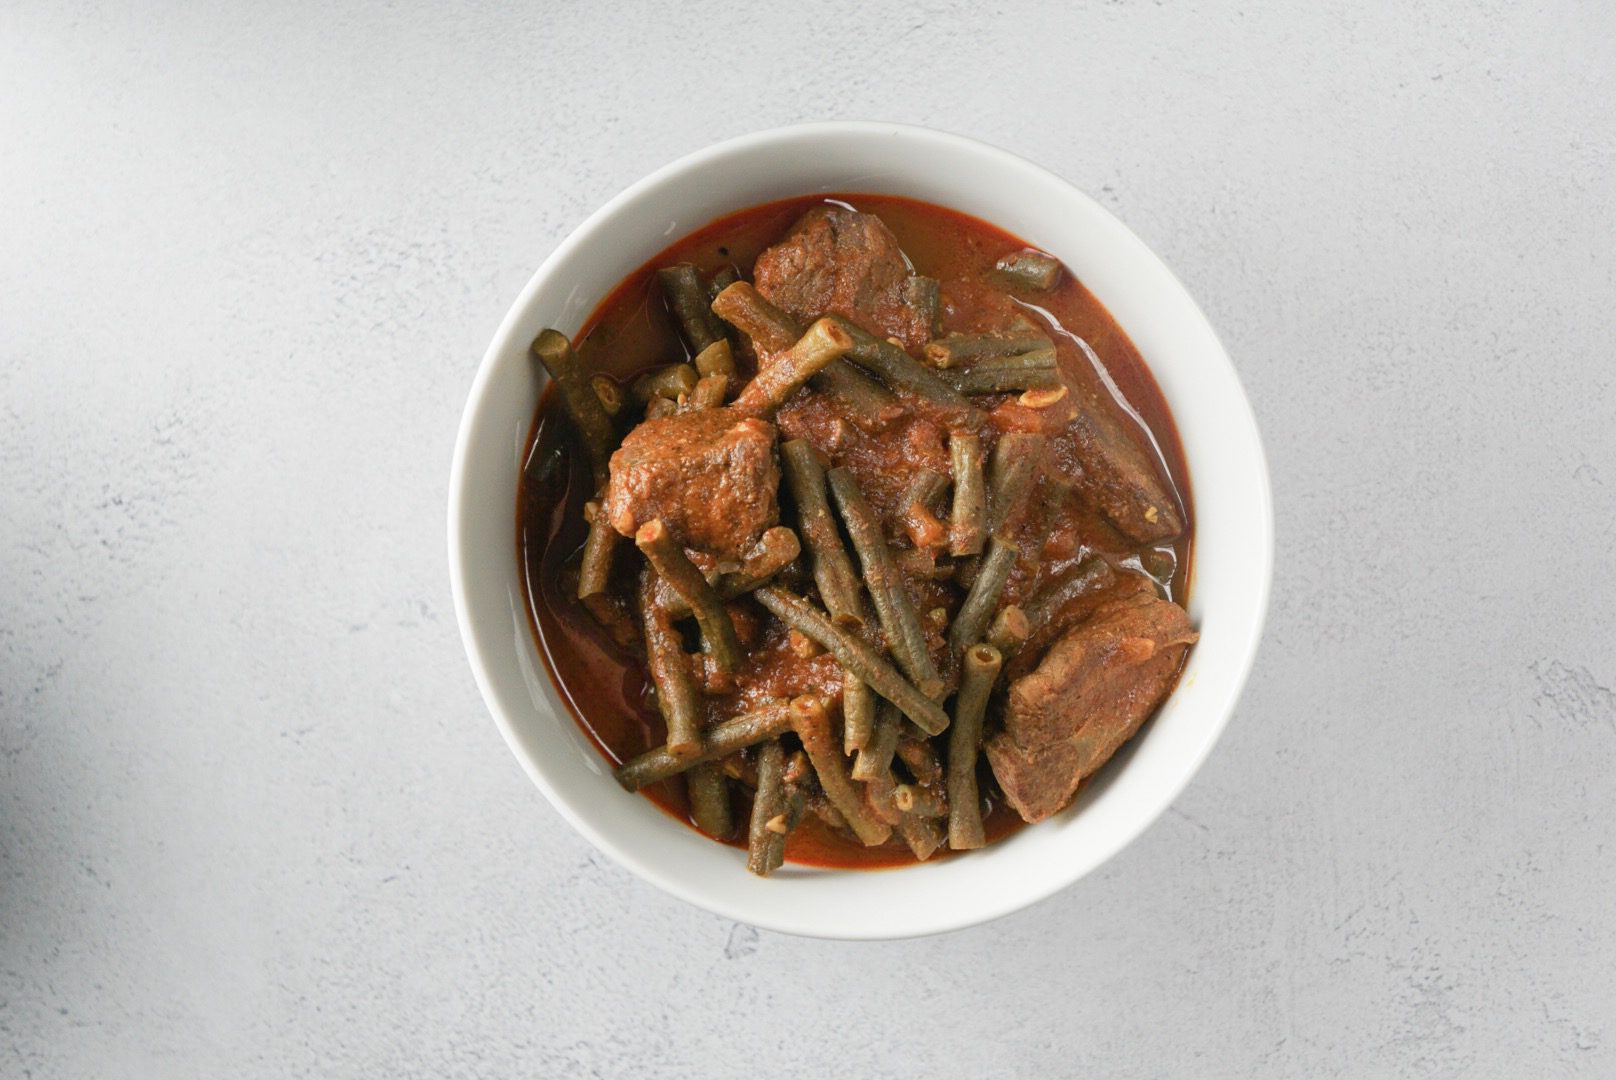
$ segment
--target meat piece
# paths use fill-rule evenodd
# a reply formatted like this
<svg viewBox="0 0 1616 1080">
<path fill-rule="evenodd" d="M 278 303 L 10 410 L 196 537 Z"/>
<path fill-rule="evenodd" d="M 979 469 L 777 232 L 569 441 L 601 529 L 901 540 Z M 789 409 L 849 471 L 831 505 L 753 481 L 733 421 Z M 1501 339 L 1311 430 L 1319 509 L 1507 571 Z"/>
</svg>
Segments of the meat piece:
<svg viewBox="0 0 1616 1080">
<path fill-rule="evenodd" d="M 1171 539 L 1183 533 L 1184 524 L 1175 499 L 1162 479 L 1155 455 L 1145 449 L 1139 429 L 1128 430 L 1112 402 L 1096 400 L 1099 394 L 1110 395 L 1107 389 L 1076 379 L 1075 408 L 1070 437 L 1059 440 L 1070 451 L 1063 455 L 1056 449 L 1063 471 L 1083 497 L 1123 533 L 1138 543 L 1153 543 Z"/>
<path fill-rule="evenodd" d="M 807 211 L 782 241 L 761 253 L 754 266 L 755 286 L 762 295 L 806 324 L 826 314 L 841 314 L 877 336 L 898 338 L 909 351 L 919 350 L 932 336 L 932 312 L 924 300 L 925 290 L 914 286 L 910 269 L 894 235 L 878 217 L 825 204 Z"/>
<path fill-rule="evenodd" d="M 1082 781 L 1101 767 L 1136 731 L 1162 700 L 1172 683 L 1187 647 L 1198 639 L 1183 608 L 1143 591 L 1104 605 L 1054 644 L 1035 671 L 1015 680 L 1009 687 L 1003 730 L 986 741 L 984 749 L 1007 800 L 1029 823 L 1043 820 L 1068 805 Z"/>
<path fill-rule="evenodd" d="M 775 427 L 763 420 L 739 417 L 728 409 L 707 409 L 647 420 L 631 431 L 610 459 L 610 475 L 603 508 L 613 529 L 629 537 L 642 525 L 660 517 L 672 536 L 685 546 L 722 558 L 741 558 L 778 519 L 777 492 L 780 477 L 774 453 Z"/>
</svg>

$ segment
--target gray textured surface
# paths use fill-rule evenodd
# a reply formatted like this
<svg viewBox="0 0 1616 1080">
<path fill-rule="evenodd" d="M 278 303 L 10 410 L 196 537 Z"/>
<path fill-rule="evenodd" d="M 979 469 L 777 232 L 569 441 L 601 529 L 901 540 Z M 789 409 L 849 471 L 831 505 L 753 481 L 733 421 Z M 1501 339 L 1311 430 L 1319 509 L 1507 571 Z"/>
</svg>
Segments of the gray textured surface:
<svg viewBox="0 0 1616 1080">
<path fill-rule="evenodd" d="M 914 4 L 880 27 L 849 2 L 805 16 L 495 3 L 476 13 L 408 2 L 365 14 L 314 4 L 0 6 L 0 1025 L 0 1076 L 752 1076 L 746 1061 L 801 1074 L 1168 1077 L 1616 1075 L 1616 786 L 1616 445 L 1611 372 L 1616 320 L 1616 7 L 1590 2 L 1537 5 L 1050 5 L 1042 11 Z M 669 899 L 594 855 L 529 785 L 483 712 L 453 628 L 441 526 L 452 437 L 476 358 L 531 269 L 589 210 L 650 169 L 715 139 L 786 121 L 872 116 L 944 126 L 1018 150 L 1099 196 L 1172 264 L 1226 337 L 1264 426 L 1277 500 L 1279 563 L 1269 632 L 1247 695 L 1224 741 L 1171 813 L 1101 872 L 1024 914 L 940 939 L 862 947 L 757 934 Z"/>
</svg>

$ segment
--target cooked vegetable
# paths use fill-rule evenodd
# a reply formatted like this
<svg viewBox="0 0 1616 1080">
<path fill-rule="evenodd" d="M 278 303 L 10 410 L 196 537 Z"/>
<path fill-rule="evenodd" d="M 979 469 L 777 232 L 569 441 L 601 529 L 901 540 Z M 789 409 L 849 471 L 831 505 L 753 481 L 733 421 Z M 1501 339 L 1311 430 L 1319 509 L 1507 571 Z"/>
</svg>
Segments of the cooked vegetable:
<svg viewBox="0 0 1616 1080">
<path fill-rule="evenodd" d="M 688 398 L 690 407 L 698 409 L 715 408 L 721 406 L 724 402 L 730 382 L 730 376 L 720 374 L 701 376 Z"/>
<path fill-rule="evenodd" d="M 1032 249 L 1026 249 L 1003 257 L 995 264 L 995 278 L 1012 286 L 1034 291 L 1047 291 L 1055 285 L 1060 276 L 1062 267 L 1060 262 L 1048 254 Z"/>
<path fill-rule="evenodd" d="M 766 876 L 783 863 L 785 837 L 788 830 L 787 822 L 788 808 L 783 779 L 785 756 L 781 743 L 777 739 L 766 742 L 760 749 L 757 760 L 757 775 L 748 835 L 747 869 L 758 876 Z"/>
<path fill-rule="evenodd" d="M 995 616 L 986 638 L 986 642 L 1006 655 L 1014 652 L 1030 636 L 1030 624 L 1025 612 L 1017 605 L 1005 605 Z"/>
<path fill-rule="evenodd" d="M 577 597 L 582 600 L 604 594 L 608 591 L 614 551 L 621 536 L 608 523 L 598 501 L 585 503 L 585 518 L 590 526 L 581 557 Z"/>
<path fill-rule="evenodd" d="M 826 797 L 839 812 L 862 842 L 868 846 L 883 844 L 891 834 L 891 828 L 871 815 L 848 773 L 847 764 L 832 733 L 829 715 L 822 700 L 815 698 L 798 698 L 791 703 L 792 723 L 812 763 Z"/>
<path fill-rule="evenodd" d="M 870 646 L 798 596 L 773 585 L 758 589 L 755 594 L 760 603 L 785 624 L 818 642 L 837 657 L 844 667 L 852 671 L 875 692 L 893 704 L 919 727 L 930 734 L 940 734 L 948 725 L 948 716 L 938 704 L 908 681 Z"/>
<path fill-rule="evenodd" d="M 829 316 L 852 338 L 852 346 L 846 355 L 855 363 L 871 371 L 895 388 L 906 390 L 939 406 L 961 413 L 971 414 L 975 410 L 964 397 L 927 368 L 917 362 L 899 347 L 875 336 L 841 316 Z"/>
<path fill-rule="evenodd" d="M 730 616 L 712 586 L 688 557 L 680 544 L 672 538 L 661 519 L 656 519 L 640 527 L 635 536 L 635 543 L 655 569 L 660 579 L 676 592 L 693 613 L 700 627 L 705 648 L 721 671 L 734 672 L 740 664 L 741 651 Z"/>
<path fill-rule="evenodd" d="M 894 801 L 898 808 L 905 813 L 912 813 L 924 818 L 939 818 L 949 815 L 944 800 L 938 799 L 935 794 L 922 787 L 912 784 L 897 784 L 893 793 Z"/>
<path fill-rule="evenodd" d="M 712 581 L 713 590 L 722 601 L 732 600 L 751 591 L 772 578 L 792 562 L 800 552 L 800 545 L 795 533 L 787 527 L 777 525 L 765 532 L 754 550 L 747 555 L 739 570 L 720 574 Z M 691 609 L 681 596 L 670 587 L 664 587 L 659 594 L 659 600 L 674 618 L 689 617 Z"/>
<path fill-rule="evenodd" d="M 726 839 L 734 832 L 734 826 L 727 782 L 720 767 L 714 762 L 697 762 L 686 774 L 687 791 L 690 800 L 692 820 L 701 831 L 718 839 Z"/>
<path fill-rule="evenodd" d="M 862 749 L 867 745 L 873 731 L 876 707 L 876 697 L 867 685 L 856 674 L 843 670 L 842 706 L 844 735 L 844 752 L 850 755 Z"/>
<path fill-rule="evenodd" d="M 943 831 L 937 822 L 926 817 L 913 813 L 904 813 L 899 822 L 898 832 L 909 847 L 917 860 L 924 862 L 941 847 L 946 840 Z"/>
<path fill-rule="evenodd" d="M 962 394 L 970 395 L 1004 393 L 1017 391 L 1055 389 L 1061 387 L 1061 376 L 1057 368 L 1052 364 L 1048 366 L 1016 366 L 984 365 L 946 371 L 943 377 L 951 388 Z"/>
<path fill-rule="evenodd" d="M 670 616 L 656 601 L 655 571 L 647 570 L 642 576 L 641 595 L 641 618 L 650 674 L 657 692 L 656 699 L 668 731 L 667 752 L 676 759 L 695 759 L 702 751 L 700 698 L 679 635 Z"/>
<path fill-rule="evenodd" d="M 901 519 L 912 542 L 917 549 L 937 548 L 947 544 L 949 537 L 948 527 L 937 517 L 944 494 L 950 486 L 948 477 L 923 467 L 915 473 L 899 501 Z M 911 551 L 910 555 L 924 555 L 930 559 L 930 553 Z"/>
<path fill-rule="evenodd" d="M 1038 474 L 1045 437 L 1039 434 L 1011 432 L 1001 437 L 994 450 L 989 470 L 989 507 L 986 530 L 991 535 L 999 536 L 1007 524 L 1013 524 L 1013 515 L 1027 505 L 1029 491 Z"/>
<path fill-rule="evenodd" d="M 700 376 L 693 365 L 684 363 L 663 366 L 637 378 L 628 386 L 631 398 L 642 405 L 648 404 L 655 398 L 666 398 L 674 401 L 693 392 Z"/>
<path fill-rule="evenodd" d="M 701 377 L 723 376 L 731 380 L 735 379 L 736 371 L 732 348 L 727 338 L 720 338 L 694 356 L 692 364 Z"/>
<path fill-rule="evenodd" d="M 633 791 L 682 773 L 697 761 L 714 761 L 791 729 L 791 714 L 786 701 L 777 701 L 714 725 L 705 732 L 698 744 L 698 753 L 692 757 L 679 757 L 666 745 L 654 748 L 626 762 L 615 770 L 615 777 L 626 790 Z"/>
<path fill-rule="evenodd" d="M 871 736 L 866 745 L 857 755 L 851 774 L 856 780 L 873 781 L 890 773 L 890 767 L 901 732 L 901 716 L 890 703 L 882 703 L 878 708 Z"/>
<path fill-rule="evenodd" d="M 787 349 L 801 337 L 801 330 L 790 316 L 768 301 L 749 283 L 738 281 L 720 291 L 712 301 L 711 311 L 743 332 L 760 349 L 771 352 Z"/>
<path fill-rule="evenodd" d="M 657 274 L 670 310 L 675 315 L 692 354 L 699 354 L 721 338 L 723 334 L 709 311 L 706 288 L 695 268 L 687 263 L 660 269 Z"/>
<path fill-rule="evenodd" d="M 890 649 L 902 669 L 925 696 L 935 698 L 942 692 L 944 682 L 930 656 L 924 632 L 906 586 L 893 561 L 892 553 L 883 536 L 879 520 L 861 492 L 851 472 L 838 467 L 827 474 L 830 489 L 862 568 L 865 582 L 873 601 Z"/>
<path fill-rule="evenodd" d="M 1013 542 L 995 537 L 991 543 L 968 593 L 950 629 L 949 639 L 951 647 L 958 652 L 981 640 L 996 610 L 1000 596 L 1019 555 L 1019 551 Z"/>
<path fill-rule="evenodd" d="M 950 435 L 949 446 L 954 486 L 950 530 L 949 552 L 956 556 L 973 555 L 981 552 L 987 531 L 986 499 L 980 438 L 973 434 L 954 432 Z"/>
<path fill-rule="evenodd" d="M 991 689 L 1003 663 L 999 649 L 987 644 L 977 644 L 964 651 L 962 680 L 949 733 L 947 777 L 949 822 L 948 839 L 950 847 L 957 850 L 981 847 L 985 843 L 976 773 L 976 766 L 981 744 L 983 719 Z"/>
<path fill-rule="evenodd" d="M 822 601 L 835 621 L 843 625 L 862 626 L 863 620 L 860 583 L 831 514 L 826 492 L 826 478 L 816 450 L 807 442 L 799 439 L 786 442 L 780 448 L 784 480 L 797 507 L 800 532 L 810 554 L 813 575 Z"/>
<path fill-rule="evenodd" d="M 1079 565 L 1073 572 L 1050 584 L 1029 600 L 1025 607 L 1026 618 L 1033 628 L 1047 625 L 1062 608 L 1073 601 L 1107 586 L 1115 579 L 1115 573 L 1107 561 L 1099 557 L 1091 557 Z"/>
<path fill-rule="evenodd" d="M 939 368 L 951 368 L 961 363 L 986 357 L 1009 357 L 1049 349 L 1052 363 L 1053 343 L 1046 335 L 1032 330 L 1020 331 L 977 334 L 956 334 L 928 343 L 924 351 L 927 361 Z"/>
<path fill-rule="evenodd" d="M 623 401 L 621 390 L 615 380 L 604 374 L 590 375 L 590 384 L 607 415 L 614 419 L 622 409 Z"/>
<path fill-rule="evenodd" d="M 734 266 L 724 266 L 715 272 L 707 283 L 706 294 L 709 302 L 730 285 L 741 279 Z"/>
<path fill-rule="evenodd" d="M 815 322 L 790 349 L 780 354 L 741 391 L 732 406 L 743 416 L 769 416 L 816 373 L 847 352 L 852 344 L 850 337 L 832 320 L 822 319 Z"/>
<path fill-rule="evenodd" d="M 589 456 L 597 484 L 603 483 L 607 474 L 609 457 L 616 443 L 614 428 L 593 387 L 583 372 L 577 356 L 566 336 L 553 329 L 545 329 L 532 342 L 531 351 L 544 367 L 557 387 L 563 407 L 572 421 Z"/>
</svg>

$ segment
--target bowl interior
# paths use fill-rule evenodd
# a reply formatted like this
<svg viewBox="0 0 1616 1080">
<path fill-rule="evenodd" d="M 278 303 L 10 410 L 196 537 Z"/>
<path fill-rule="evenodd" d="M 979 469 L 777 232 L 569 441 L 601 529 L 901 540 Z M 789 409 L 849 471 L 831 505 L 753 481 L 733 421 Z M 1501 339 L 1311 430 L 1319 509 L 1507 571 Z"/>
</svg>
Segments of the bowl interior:
<svg viewBox="0 0 1616 1080">
<path fill-rule="evenodd" d="M 585 222 L 542 266 L 503 322 L 481 364 L 462 422 L 452 474 L 449 537 L 457 613 L 479 687 L 515 754 L 562 814 L 607 854 L 665 890 L 728 917 L 786 932 L 842 938 L 891 938 L 958 928 L 1015 910 L 1075 880 L 1123 847 L 1167 807 L 1198 767 L 1228 719 L 1255 652 L 1267 601 L 1273 541 L 1268 485 L 1258 432 L 1232 366 L 1203 314 L 1165 266 L 1126 227 L 1064 181 L 1010 154 L 961 138 L 890 124 L 822 124 L 777 130 L 724 143 L 669 166 L 624 192 Z M 1158 381 L 1179 428 L 1190 472 L 1197 517 L 1190 615 L 1203 633 L 1175 692 L 1137 739 L 1059 816 L 970 855 L 887 872 L 786 868 L 767 881 L 745 873 L 742 852 L 707 841 L 640 798 L 623 793 L 556 695 L 529 630 L 515 550 L 514 513 L 521 454 L 543 380 L 527 357 L 527 344 L 546 325 L 574 334 L 596 304 L 617 282 L 672 241 L 728 212 L 767 201 L 821 191 L 892 193 L 937 203 L 989 221 L 1058 256 L 1107 307 L 1137 345 Z"/>
</svg>

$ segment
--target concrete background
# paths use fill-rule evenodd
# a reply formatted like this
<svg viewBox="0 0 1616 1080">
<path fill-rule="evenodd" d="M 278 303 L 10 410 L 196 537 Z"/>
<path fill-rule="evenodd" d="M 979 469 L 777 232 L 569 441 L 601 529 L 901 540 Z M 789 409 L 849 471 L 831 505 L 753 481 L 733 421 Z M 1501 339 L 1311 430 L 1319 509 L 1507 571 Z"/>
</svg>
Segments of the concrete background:
<svg viewBox="0 0 1616 1080">
<path fill-rule="evenodd" d="M 410 1 L 360 11 L 326 3 L 0 5 L 0 1068 L 5 1077 L 658 1076 L 1512 1077 L 1616 1075 L 1616 653 L 1616 408 L 1616 9 L 1608 4 L 906 4 L 880 16 L 852 2 L 776 12 L 739 5 L 433 4 Z M 1276 494 L 1279 560 L 1269 630 L 1249 690 L 1223 742 L 1170 814 L 1104 869 L 1047 902 L 987 927 L 917 942 L 852 946 L 757 933 L 665 897 L 594 854 L 526 781 L 479 702 L 453 623 L 442 534 L 451 441 L 476 359 L 537 262 L 592 209 L 645 172 L 714 139 L 827 116 L 886 118 L 947 127 L 1027 154 L 1103 200 L 1174 266 L 1226 338 L 1264 427 Z"/>
</svg>

